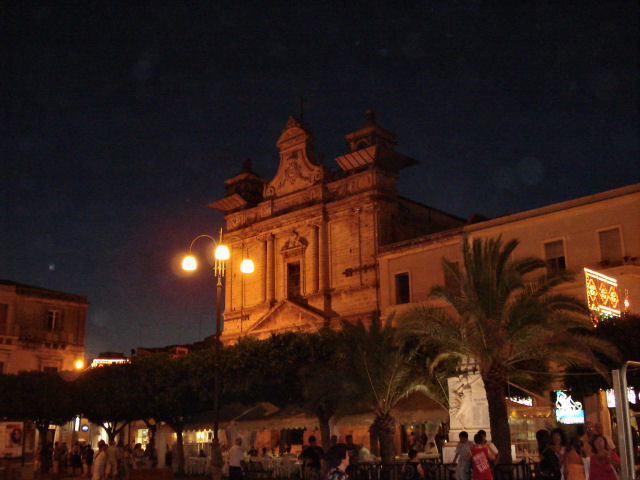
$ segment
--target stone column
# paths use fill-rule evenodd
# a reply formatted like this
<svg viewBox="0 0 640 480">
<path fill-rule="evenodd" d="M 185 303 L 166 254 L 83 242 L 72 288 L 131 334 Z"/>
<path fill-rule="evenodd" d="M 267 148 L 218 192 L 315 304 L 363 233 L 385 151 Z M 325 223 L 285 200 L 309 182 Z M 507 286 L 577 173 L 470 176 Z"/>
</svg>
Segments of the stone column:
<svg viewBox="0 0 640 480">
<path fill-rule="evenodd" d="M 328 234 L 328 227 L 326 219 L 322 218 L 319 227 L 318 244 L 319 250 L 318 254 L 319 274 L 319 291 L 322 293 L 326 293 L 329 288 L 329 257 Z"/>
<path fill-rule="evenodd" d="M 261 250 L 261 255 L 262 267 L 261 296 L 260 300 L 264 303 L 266 302 L 268 297 L 267 292 L 267 270 L 268 272 L 267 263 L 267 259 L 268 243 L 266 237 L 261 237 L 260 240 L 262 245 Z"/>
<path fill-rule="evenodd" d="M 271 234 L 267 236 L 267 256 L 266 269 L 267 273 L 266 280 L 266 290 L 267 302 L 273 303 L 275 299 L 275 242 L 274 235 Z"/>
<path fill-rule="evenodd" d="M 309 276 L 309 293 L 314 294 L 318 292 L 319 280 L 318 276 L 319 272 L 318 242 L 319 230 L 318 225 L 312 223 L 311 227 L 311 231 L 309 248 L 308 263 L 310 273 Z"/>
</svg>

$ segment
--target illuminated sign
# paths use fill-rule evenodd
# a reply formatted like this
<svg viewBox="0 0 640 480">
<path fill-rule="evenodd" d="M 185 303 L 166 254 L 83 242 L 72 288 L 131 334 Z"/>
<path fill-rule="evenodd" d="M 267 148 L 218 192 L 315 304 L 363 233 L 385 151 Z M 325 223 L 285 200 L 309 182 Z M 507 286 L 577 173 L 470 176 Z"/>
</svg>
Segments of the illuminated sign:
<svg viewBox="0 0 640 480">
<path fill-rule="evenodd" d="M 588 307 L 591 311 L 596 311 L 600 314 L 620 316 L 620 311 L 619 306 L 620 300 L 617 289 L 617 280 L 590 269 L 584 268 L 585 276 Z"/>
<path fill-rule="evenodd" d="M 614 389 L 606 389 L 607 406 L 610 408 L 616 408 L 615 399 L 616 401 L 615 393 Z M 636 395 L 635 391 L 633 387 L 628 387 L 627 394 L 628 402 L 635 405 L 636 403 Z"/>
<path fill-rule="evenodd" d="M 83 432 L 87 432 L 89 430 L 89 426 L 87 424 L 83 424 L 81 427 L 81 431 Z"/>
<path fill-rule="evenodd" d="M 566 424 L 580 424 L 584 423 L 584 412 L 581 401 L 580 403 L 572 399 L 572 397 L 563 391 L 556 391 L 555 412 L 557 421 Z"/>
<path fill-rule="evenodd" d="M 515 403 L 520 404 L 526 406 L 533 406 L 533 401 L 531 397 L 522 397 L 524 398 L 516 397 L 508 397 L 509 400 Z"/>
<path fill-rule="evenodd" d="M 101 367 L 104 366 L 115 364 L 120 364 L 129 363 L 129 360 L 124 358 L 114 359 L 101 359 L 97 358 L 93 360 L 91 364 L 91 368 Z"/>
</svg>

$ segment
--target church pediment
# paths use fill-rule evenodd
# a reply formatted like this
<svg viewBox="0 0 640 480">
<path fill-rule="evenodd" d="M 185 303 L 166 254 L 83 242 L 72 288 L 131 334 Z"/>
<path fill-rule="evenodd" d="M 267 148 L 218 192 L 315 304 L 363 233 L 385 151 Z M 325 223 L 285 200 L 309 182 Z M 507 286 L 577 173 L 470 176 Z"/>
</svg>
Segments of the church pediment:
<svg viewBox="0 0 640 480">
<path fill-rule="evenodd" d="M 269 333 L 273 333 L 298 330 L 303 331 L 315 331 L 322 327 L 326 321 L 325 317 L 321 312 L 311 308 L 303 306 L 290 300 L 284 300 L 277 303 L 247 331 L 248 334 Z"/>
<path fill-rule="evenodd" d="M 290 117 L 286 126 L 276 144 L 280 150 L 280 163 L 275 177 L 265 186 L 264 197 L 269 198 L 279 197 L 287 194 L 306 189 L 322 179 L 324 170 L 322 166 L 316 164 L 314 160 L 313 147 L 313 137 L 306 127 L 294 117 Z"/>
</svg>

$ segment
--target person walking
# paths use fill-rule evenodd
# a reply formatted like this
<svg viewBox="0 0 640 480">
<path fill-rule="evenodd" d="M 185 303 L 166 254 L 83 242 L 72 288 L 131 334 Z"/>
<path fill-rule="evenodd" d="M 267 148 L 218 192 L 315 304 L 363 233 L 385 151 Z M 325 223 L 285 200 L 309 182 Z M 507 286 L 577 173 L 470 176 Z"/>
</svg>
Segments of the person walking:
<svg viewBox="0 0 640 480">
<path fill-rule="evenodd" d="M 133 470 L 133 453 L 130 445 L 125 445 L 123 449 L 123 456 L 122 460 L 123 464 L 124 479 L 129 480 L 131 473 L 132 468 Z"/>
<path fill-rule="evenodd" d="M 477 432 L 482 435 L 482 444 L 487 447 L 490 454 L 490 465 L 493 467 L 498 461 L 500 453 L 498 449 L 493 442 L 487 440 L 487 434 L 485 430 L 482 429 Z"/>
<path fill-rule="evenodd" d="M 229 450 L 228 456 L 229 468 L 229 480 L 243 480 L 243 476 L 242 463 L 245 459 L 245 455 L 242 446 L 242 440 L 239 436 L 235 441 L 235 443 Z"/>
<path fill-rule="evenodd" d="M 585 468 L 582 453 L 582 448 L 583 446 L 582 441 L 578 435 L 571 440 L 565 453 L 563 462 L 564 474 L 564 480 L 586 480 Z"/>
<path fill-rule="evenodd" d="M 590 458 L 589 475 L 589 480 L 616 480 L 617 478 L 616 470 L 620 467 L 620 459 L 616 453 L 608 448 L 607 442 L 603 436 L 596 434 L 593 438 L 593 452 Z"/>
<path fill-rule="evenodd" d="M 543 480 L 560 480 L 562 475 L 561 472 L 561 468 L 565 451 L 566 439 L 564 432 L 561 429 L 557 428 L 550 433 L 550 442 L 549 444 L 542 453 L 542 457 L 540 463 L 540 472 Z"/>
<path fill-rule="evenodd" d="M 471 462 L 472 468 L 472 480 L 494 480 L 490 466 L 490 460 L 492 459 L 493 455 L 484 441 L 483 435 L 477 432 L 474 436 L 475 445 L 471 447 L 468 458 Z"/>
<path fill-rule="evenodd" d="M 91 446 L 87 445 L 84 450 L 84 463 L 86 471 L 84 472 L 87 476 L 91 476 L 93 460 L 94 458 L 94 452 Z"/>
<path fill-rule="evenodd" d="M 408 459 L 403 466 L 401 472 L 401 480 L 424 480 L 424 472 L 421 465 L 419 461 L 416 460 L 417 454 L 417 450 L 413 447 L 408 450 Z"/>
<path fill-rule="evenodd" d="M 346 469 L 349 462 L 347 453 L 348 451 L 348 446 L 344 444 L 338 443 L 328 449 L 325 459 L 328 469 L 325 480 L 347 480 L 348 477 L 346 473 Z"/>
<path fill-rule="evenodd" d="M 82 469 L 81 448 L 79 442 L 76 441 L 73 446 L 70 453 L 70 463 L 72 474 L 76 476 L 76 469 L 82 474 Z"/>
<path fill-rule="evenodd" d="M 120 451 L 113 438 L 109 443 L 109 445 L 106 450 L 106 468 L 105 473 L 106 477 L 111 478 L 115 478 L 118 473 L 118 466 L 120 454 Z"/>
<path fill-rule="evenodd" d="M 347 474 L 350 479 L 355 479 L 357 474 L 358 469 L 359 457 L 359 448 L 353 441 L 353 436 L 349 433 L 345 438 L 346 442 L 346 446 L 348 461 L 348 465 L 346 469 Z"/>
<path fill-rule="evenodd" d="M 470 463 L 469 458 L 472 445 L 468 438 L 468 434 L 465 430 L 459 433 L 459 443 L 457 444 L 453 461 L 456 465 L 456 480 L 470 480 Z"/>
<path fill-rule="evenodd" d="M 322 462 L 324 456 L 324 452 L 322 448 L 316 444 L 316 437 L 312 435 L 309 438 L 309 445 L 302 451 L 301 456 L 303 463 L 304 480 L 318 480 L 321 478 Z"/>
<path fill-rule="evenodd" d="M 105 473 L 107 462 L 107 445 L 103 442 L 99 444 L 98 451 L 93 460 L 92 469 L 92 480 L 105 480 Z"/>
</svg>

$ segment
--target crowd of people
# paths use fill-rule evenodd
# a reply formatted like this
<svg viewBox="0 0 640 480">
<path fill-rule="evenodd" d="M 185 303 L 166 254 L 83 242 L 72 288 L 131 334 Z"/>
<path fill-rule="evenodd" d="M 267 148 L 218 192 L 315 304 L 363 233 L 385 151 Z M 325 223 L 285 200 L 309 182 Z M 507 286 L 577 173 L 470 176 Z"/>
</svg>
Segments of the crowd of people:
<svg viewBox="0 0 640 480">
<path fill-rule="evenodd" d="M 615 444 L 603 434 L 602 425 L 588 422 L 583 426 L 578 426 L 575 436 L 568 441 L 563 430 L 559 428 L 538 431 L 536 435 L 540 459 L 539 466 L 539 473 L 541 480 L 617 480 L 617 472 L 620 467 L 620 460 L 615 450 Z M 499 456 L 498 448 L 486 439 L 486 432 L 480 430 L 470 442 L 467 432 L 461 431 L 453 462 L 456 466 L 456 480 L 493 480 L 493 470 Z M 424 478 L 423 472 L 419 468 L 418 477 Z"/>
<path fill-rule="evenodd" d="M 604 435 L 601 425 L 588 422 L 583 426 L 578 426 L 575 435 L 568 441 L 563 429 L 541 430 L 536 433 L 540 461 L 538 470 L 541 480 L 617 480 L 620 461 L 612 441 Z M 46 473 L 84 475 L 94 480 L 128 479 L 132 469 L 157 466 L 157 456 L 152 442 L 145 450 L 139 442 L 132 447 L 112 442 L 108 445 L 101 440 L 95 453 L 91 447 L 77 442 L 69 449 L 65 441 L 48 444 L 42 452 L 39 447 L 34 458 L 34 471 Z M 354 444 L 352 435 L 345 436 L 345 443 L 338 443 L 338 438 L 334 435 L 326 452 L 318 444 L 315 436 L 309 436 L 308 442 L 299 455 L 293 455 L 288 448 L 279 456 L 280 460 L 289 459 L 298 463 L 303 480 L 343 480 L 355 478 L 359 464 L 370 459 L 367 448 Z M 492 442 L 488 441 L 486 431 L 480 430 L 470 439 L 466 431 L 460 433 L 453 461 L 456 472 L 456 480 L 493 480 L 493 470 L 499 458 L 499 451 Z M 254 448 L 245 453 L 242 447 L 242 438 L 236 438 L 226 457 L 229 480 L 243 480 L 247 459 L 274 456 L 263 447 L 261 457 Z M 418 446 L 424 447 L 427 442 L 423 440 L 410 444 L 407 459 L 401 470 L 400 480 L 424 480 L 425 474 L 418 458 Z M 225 461 L 219 441 L 213 440 L 209 463 L 212 480 L 222 480 Z M 165 459 L 165 463 L 170 464 L 171 460 Z"/>
<path fill-rule="evenodd" d="M 129 479 L 129 473 L 132 469 L 143 468 L 157 465 L 157 458 L 154 454 L 155 450 L 151 442 L 145 450 L 140 443 L 135 444 L 133 448 L 129 445 L 117 444 L 112 440 L 108 446 L 104 440 L 100 440 L 96 452 L 88 445 L 83 445 L 76 441 L 70 450 L 65 442 L 47 443 L 44 448 L 38 447 L 34 455 L 34 473 L 39 474 L 45 474 L 52 473 L 59 476 L 72 475 L 81 475 L 89 477 L 93 480 L 122 479 Z"/>
<path fill-rule="evenodd" d="M 611 439 L 604 435 L 602 425 L 588 422 L 583 426 L 579 426 L 576 435 L 568 441 L 563 430 L 556 428 L 549 433 L 545 430 L 539 431 L 537 437 L 541 454 L 540 471 L 543 480 L 602 480 L 617 480 L 617 472 L 620 467 L 620 459 L 615 450 L 615 446 Z"/>
<path fill-rule="evenodd" d="M 371 458 L 368 450 L 362 446 L 354 444 L 352 435 L 347 435 L 344 443 L 338 443 L 338 437 L 333 435 L 330 440 L 330 445 L 326 452 L 318 443 L 316 437 L 312 435 L 308 440 L 308 445 L 304 447 L 299 455 L 292 454 L 290 447 L 286 447 L 277 458 L 281 462 L 292 466 L 296 461 L 303 480 L 317 480 L 328 479 L 327 475 L 331 472 L 331 480 L 338 480 L 342 478 L 340 471 L 344 472 L 344 477 L 356 478 L 352 474 L 361 461 Z M 263 447 L 261 455 L 254 447 L 245 452 L 242 447 L 242 438 L 236 438 L 233 445 L 226 454 L 229 480 L 242 480 L 247 462 L 258 461 L 268 458 L 275 459 L 275 454 Z M 209 465 L 212 479 L 221 480 L 225 463 L 219 441 L 213 440 Z M 344 456 L 341 455 L 344 449 Z"/>
</svg>

